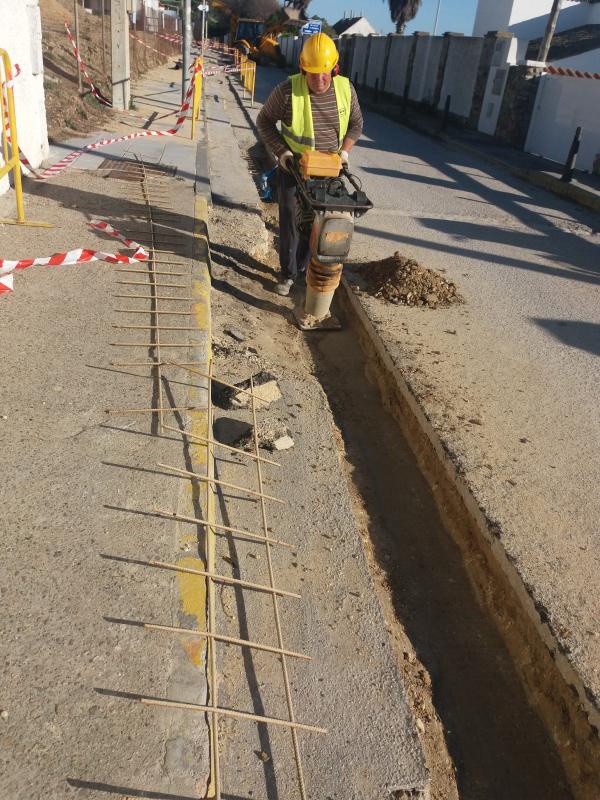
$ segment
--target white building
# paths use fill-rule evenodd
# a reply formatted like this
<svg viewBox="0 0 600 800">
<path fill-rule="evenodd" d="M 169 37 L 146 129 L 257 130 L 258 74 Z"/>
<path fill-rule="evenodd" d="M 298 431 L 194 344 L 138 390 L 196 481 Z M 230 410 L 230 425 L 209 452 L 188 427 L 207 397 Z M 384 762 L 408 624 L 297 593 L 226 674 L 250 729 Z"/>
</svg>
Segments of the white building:
<svg viewBox="0 0 600 800">
<path fill-rule="evenodd" d="M 372 34 L 376 34 L 376 31 L 366 17 L 361 16 L 355 17 L 344 17 L 332 26 L 338 37 L 350 35 L 362 35 L 367 36 Z"/>
<path fill-rule="evenodd" d="M 473 36 L 484 36 L 490 30 L 509 31 L 520 39 L 529 40 L 543 36 L 552 6 L 552 0 L 479 0 L 473 31 Z M 600 2 L 594 0 L 587 2 L 576 0 L 563 0 L 556 31 L 560 32 L 588 25 L 600 24 Z"/>
<path fill-rule="evenodd" d="M 34 167 L 39 166 L 48 153 L 42 50 L 41 23 L 39 5 L 39 0 L 0 0 L 0 48 L 7 51 L 13 66 L 18 63 L 21 71 L 14 85 L 14 91 L 18 139 L 20 147 Z M 0 193 L 8 189 L 8 181 L 4 178 L 0 183 Z"/>
</svg>

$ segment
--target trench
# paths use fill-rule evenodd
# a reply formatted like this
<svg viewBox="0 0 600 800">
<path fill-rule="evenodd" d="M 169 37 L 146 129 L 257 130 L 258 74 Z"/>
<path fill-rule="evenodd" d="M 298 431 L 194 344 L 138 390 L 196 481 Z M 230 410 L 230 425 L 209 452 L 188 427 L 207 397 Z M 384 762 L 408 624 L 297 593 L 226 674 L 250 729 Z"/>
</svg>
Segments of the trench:
<svg viewBox="0 0 600 800">
<path fill-rule="evenodd" d="M 339 333 L 315 333 L 307 337 L 315 372 L 327 396 L 343 443 L 341 448 L 346 475 L 351 487 L 369 558 L 392 639 L 408 638 L 431 683 L 429 691 L 439 721 L 437 734 L 433 727 L 424 746 L 432 775 L 432 799 L 441 800 L 456 795 L 438 764 L 440 752 L 447 748 L 453 767 L 459 797 L 464 800 L 564 800 L 572 797 L 561 762 L 547 729 L 529 702 L 518 671 L 494 620 L 481 602 L 472 582 L 464 554 L 446 528 L 431 489 L 396 420 L 383 404 L 372 358 L 367 360 L 347 312 L 337 307 L 345 328 Z M 402 648 L 396 648 L 403 673 Z"/>
</svg>

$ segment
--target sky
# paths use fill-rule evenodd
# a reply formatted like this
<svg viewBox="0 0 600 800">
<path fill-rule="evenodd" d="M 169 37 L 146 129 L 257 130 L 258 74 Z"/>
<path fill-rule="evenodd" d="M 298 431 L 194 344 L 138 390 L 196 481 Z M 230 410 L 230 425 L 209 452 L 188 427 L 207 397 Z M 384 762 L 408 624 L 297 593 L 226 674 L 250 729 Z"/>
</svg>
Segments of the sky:
<svg viewBox="0 0 600 800">
<path fill-rule="evenodd" d="M 344 12 L 354 12 L 355 16 L 362 14 L 367 17 L 375 29 L 381 33 L 394 32 L 394 27 L 390 20 L 388 3 L 381 0 L 312 0 L 308 13 L 325 17 L 331 25 L 344 16 Z M 448 31 L 461 32 L 470 35 L 472 31 L 477 4 L 477 0 L 440 0 L 441 4 L 438 28 L 438 34 Z M 415 20 L 407 26 L 407 34 L 417 30 L 433 32 L 433 28 L 438 0 L 423 0 L 421 8 Z"/>
</svg>

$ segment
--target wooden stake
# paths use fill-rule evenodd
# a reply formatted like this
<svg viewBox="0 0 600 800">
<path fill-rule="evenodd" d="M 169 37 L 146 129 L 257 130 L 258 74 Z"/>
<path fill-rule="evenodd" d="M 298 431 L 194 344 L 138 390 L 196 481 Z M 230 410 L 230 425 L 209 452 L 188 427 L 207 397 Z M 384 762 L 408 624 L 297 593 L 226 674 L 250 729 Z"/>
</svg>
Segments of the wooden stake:
<svg viewBox="0 0 600 800">
<path fill-rule="evenodd" d="M 189 284 L 182 284 L 160 283 L 152 281 L 152 287 L 167 288 L 182 288 L 189 289 Z M 142 286 L 147 287 L 150 285 L 146 282 L 138 281 L 116 281 L 116 285 L 121 285 Z M 151 277 L 151 272 L 147 274 Z"/>
<path fill-rule="evenodd" d="M 217 582 L 234 585 L 253 590 L 301 600 L 301 595 L 267 586 L 225 576 L 210 572 L 158 561 L 150 560 L 145 563 L 150 566 L 162 569 L 196 575 L 208 578 Z"/>
<path fill-rule="evenodd" d="M 208 438 L 192 433 L 185 429 L 183 430 L 169 426 L 165 426 L 165 428 L 174 432 L 177 432 L 189 438 L 197 440 L 203 443 L 213 445 L 252 459 L 257 459 L 265 463 L 281 468 L 281 464 L 272 460 L 248 452 L 220 442 L 216 440 Z"/>
<path fill-rule="evenodd" d="M 175 633 L 181 635 L 194 636 L 200 638 L 207 638 L 231 644 L 235 644 L 240 646 L 295 658 L 307 661 L 312 661 L 311 657 L 304 654 L 256 643 L 249 640 L 241 639 L 220 634 L 216 634 L 205 631 L 197 631 L 190 629 L 148 623 L 144 623 L 143 628 L 150 630 L 161 631 Z"/>
<path fill-rule="evenodd" d="M 159 300 L 173 301 L 180 302 L 184 301 L 189 302 L 200 302 L 198 298 L 190 297 L 176 297 L 162 296 L 144 295 L 122 294 L 116 294 L 112 296 L 116 298 L 136 299 Z"/>
<path fill-rule="evenodd" d="M 187 522 L 199 525 L 208 526 L 222 531 L 245 536 L 250 540 L 265 543 L 265 541 L 271 544 L 280 546 L 291 549 L 295 546 L 278 539 L 265 539 L 265 535 L 212 522 L 202 519 L 178 514 L 174 512 L 168 512 L 157 509 L 153 509 L 153 513 L 168 519 Z"/>
<path fill-rule="evenodd" d="M 263 497 L 274 502 L 285 505 L 286 501 L 275 497 L 240 486 L 204 476 L 196 473 L 160 463 L 157 464 L 162 468 L 167 469 L 187 477 L 192 477 L 198 480 L 211 483 L 227 488 L 246 493 L 252 496 Z"/>
<path fill-rule="evenodd" d="M 114 313 L 139 314 L 143 314 L 181 316 L 190 316 L 192 312 L 190 311 L 157 311 L 138 309 L 114 309 Z"/>
<path fill-rule="evenodd" d="M 140 413 L 178 412 L 198 410 L 199 406 L 181 407 L 170 407 L 165 407 L 148 408 L 112 409 L 105 409 L 105 413 L 111 415 L 124 415 Z M 176 430 L 178 429 L 172 428 L 170 430 Z"/>
<path fill-rule="evenodd" d="M 164 326 L 150 325 L 146 326 L 140 325 L 123 325 L 113 324 L 111 327 L 115 329 L 126 330 L 150 330 L 173 331 L 193 331 L 198 332 L 198 328 L 191 326 L 186 327 L 184 326 Z M 143 312 L 146 313 L 153 313 L 151 312 Z"/>
<path fill-rule="evenodd" d="M 319 727 L 290 721 L 222 708 L 214 708 L 210 706 L 201 705 L 141 697 L 139 701 L 146 705 L 153 705 L 192 710 L 205 713 L 209 713 L 254 721 L 261 723 L 276 725 L 323 734 L 327 734 L 327 730 Z"/>
<path fill-rule="evenodd" d="M 148 342 L 144 343 L 134 342 L 131 343 L 127 342 L 112 342 L 108 345 L 118 347 L 140 347 L 148 349 L 160 347 L 163 348 L 189 348 L 193 346 L 192 343 L 184 343 L 186 344 L 176 343 L 173 344 L 169 343 L 156 343 Z M 165 362 L 157 362 L 157 366 L 163 365 L 161 364 Z"/>
<path fill-rule="evenodd" d="M 219 378 L 213 376 L 211 380 L 229 388 L 236 390 L 238 392 L 246 394 L 252 397 L 253 393 L 248 390 L 242 389 Z M 190 372 L 198 375 L 205 378 L 209 378 L 208 374 L 199 370 L 186 368 Z M 184 366 L 174 361 L 171 360 L 166 362 L 175 366 Z M 260 402 L 264 402 L 261 398 L 257 398 Z"/>
</svg>

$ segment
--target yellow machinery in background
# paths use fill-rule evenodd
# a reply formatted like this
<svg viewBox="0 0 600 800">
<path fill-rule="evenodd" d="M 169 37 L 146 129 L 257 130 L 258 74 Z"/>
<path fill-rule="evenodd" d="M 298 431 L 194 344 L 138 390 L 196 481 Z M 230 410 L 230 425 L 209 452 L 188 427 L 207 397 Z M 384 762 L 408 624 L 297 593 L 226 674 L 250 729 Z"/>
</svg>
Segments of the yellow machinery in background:
<svg viewBox="0 0 600 800">
<path fill-rule="evenodd" d="M 233 13 L 226 0 L 212 0 L 211 7 L 230 16 L 229 46 L 237 48 L 247 57 L 261 65 L 275 64 L 282 67 L 285 62 L 278 44 L 277 36 L 288 28 L 300 28 L 307 20 L 305 11 L 310 1 L 300 2 L 296 0 L 284 0 L 280 10 L 267 19 L 245 18 Z"/>
</svg>

